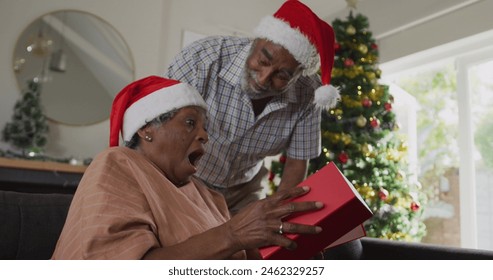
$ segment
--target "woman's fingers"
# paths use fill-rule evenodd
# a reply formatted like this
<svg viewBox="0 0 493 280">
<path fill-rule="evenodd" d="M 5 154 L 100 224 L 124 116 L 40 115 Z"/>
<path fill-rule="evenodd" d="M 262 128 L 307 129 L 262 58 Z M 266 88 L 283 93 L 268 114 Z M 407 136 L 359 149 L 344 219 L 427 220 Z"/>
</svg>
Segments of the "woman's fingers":
<svg viewBox="0 0 493 280">
<path fill-rule="evenodd" d="M 307 234 L 317 234 L 321 232 L 322 228 L 318 226 L 315 226 L 283 222 L 276 231 L 272 240 L 272 244 L 283 247 L 290 250 L 294 250 L 297 246 L 296 242 L 284 235 L 288 233 Z"/>
<path fill-rule="evenodd" d="M 269 197 L 265 201 L 272 211 L 278 215 L 283 218 L 293 213 L 298 212 L 317 210 L 323 207 L 323 203 L 314 201 L 310 202 L 288 202 L 294 198 L 299 197 L 309 192 L 310 188 L 306 186 L 301 187 L 296 187 L 280 191 Z"/>
<path fill-rule="evenodd" d="M 282 222 L 282 230 L 283 234 L 289 233 L 306 234 L 317 234 L 321 232 L 322 228 L 318 226 L 306 225 L 302 224 L 298 224 L 286 222 Z"/>
<path fill-rule="evenodd" d="M 236 241 L 243 248 L 256 248 L 268 245 L 276 245 L 291 249 L 296 248 L 296 244 L 284 235 L 288 233 L 299 234 L 316 234 L 320 232 L 322 228 L 314 226 L 290 223 L 282 220 L 292 214 L 313 211 L 315 211 L 323 207 L 323 203 L 314 201 L 292 202 L 291 199 L 304 195 L 309 191 L 309 187 L 297 187 L 281 191 L 267 198 L 251 204 L 234 216 L 229 222 L 232 235 Z"/>
</svg>

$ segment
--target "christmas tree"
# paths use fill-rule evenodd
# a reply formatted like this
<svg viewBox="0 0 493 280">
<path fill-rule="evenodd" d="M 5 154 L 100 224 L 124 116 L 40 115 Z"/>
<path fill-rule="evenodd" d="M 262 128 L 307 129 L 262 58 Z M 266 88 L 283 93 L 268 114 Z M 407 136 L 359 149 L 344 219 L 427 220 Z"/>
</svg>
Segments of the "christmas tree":
<svg viewBox="0 0 493 280">
<path fill-rule="evenodd" d="M 27 89 L 20 100 L 16 102 L 12 119 L 12 121 L 6 124 L 2 132 L 2 137 L 5 142 L 9 143 L 15 147 L 22 150 L 24 156 L 29 157 L 28 153 L 32 153 L 36 154 L 42 152 L 47 142 L 46 135 L 48 131 L 48 126 L 47 121 L 42 111 L 40 99 L 41 84 L 31 80 L 27 84 Z"/>
<path fill-rule="evenodd" d="M 407 142 L 397 134 L 396 116 L 392 110 L 393 98 L 387 86 L 378 83 L 381 73 L 377 65 L 378 55 L 378 48 L 369 29 L 368 18 L 360 14 L 354 16 L 351 10 L 346 20 L 336 19 L 332 24 L 336 37 L 335 51 L 336 55 L 333 68 L 331 84 L 339 88 L 341 93 L 341 100 L 335 108 L 322 112 L 322 154 L 309 162 L 308 174 L 315 172 L 332 160 L 359 192 L 375 215 L 364 224 L 368 236 L 395 240 L 420 241 L 425 233 L 425 227 L 420 218 L 422 211 L 421 205 L 423 198 L 419 191 L 419 183 L 412 183 L 409 179 L 407 160 Z M 275 191 L 276 185 L 282 173 L 285 156 L 281 155 L 280 160 L 272 163 L 269 179 L 271 190 Z"/>
</svg>

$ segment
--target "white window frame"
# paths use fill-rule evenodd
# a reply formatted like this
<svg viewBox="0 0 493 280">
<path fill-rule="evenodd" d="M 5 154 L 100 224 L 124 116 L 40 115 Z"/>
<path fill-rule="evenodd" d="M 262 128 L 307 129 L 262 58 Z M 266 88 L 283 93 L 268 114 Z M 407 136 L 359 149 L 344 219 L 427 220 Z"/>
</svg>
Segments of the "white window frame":
<svg viewBox="0 0 493 280">
<path fill-rule="evenodd" d="M 382 80 L 390 79 L 396 75 L 401 75 L 408 71 L 412 71 L 424 65 L 431 68 L 435 64 L 442 63 L 446 60 L 454 59 L 455 65 L 457 72 L 457 96 L 459 112 L 459 127 L 461 131 L 458 138 L 460 163 L 459 169 L 460 175 L 460 221 L 461 247 L 468 248 L 478 248 L 477 230 L 475 163 L 473 158 L 474 144 L 474 138 L 471 114 L 471 96 L 468 78 L 468 70 L 473 66 L 486 61 L 493 59 L 493 30 L 451 43 L 399 59 L 384 63 L 379 66 L 383 73 Z"/>
</svg>

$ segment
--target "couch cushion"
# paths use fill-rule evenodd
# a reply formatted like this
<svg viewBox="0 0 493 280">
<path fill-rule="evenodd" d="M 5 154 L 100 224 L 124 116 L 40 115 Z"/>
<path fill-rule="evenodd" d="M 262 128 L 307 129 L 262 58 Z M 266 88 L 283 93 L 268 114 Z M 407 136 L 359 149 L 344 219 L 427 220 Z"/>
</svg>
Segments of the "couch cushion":
<svg viewBox="0 0 493 280">
<path fill-rule="evenodd" d="M 0 259 L 49 259 L 53 251 L 64 224 L 73 195 L 69 194 L 47 194 L 23 193 L 7 191 L 0 191 L 0 231 L 3 235 L 0 239 Z"/>
</svg>

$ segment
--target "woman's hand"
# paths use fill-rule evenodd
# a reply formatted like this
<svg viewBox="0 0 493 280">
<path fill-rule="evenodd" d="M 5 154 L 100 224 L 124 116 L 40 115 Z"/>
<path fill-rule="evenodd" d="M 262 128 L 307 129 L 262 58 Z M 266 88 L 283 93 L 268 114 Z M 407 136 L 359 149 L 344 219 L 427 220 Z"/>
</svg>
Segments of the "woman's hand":
<svg viewBox="0 0 493 280">
<path fill-rule="evenodd" d="M 249 205 L 236 214 L 232 219 L 225 224 L 230 232 L 231 241 L 238 250 L 255 248 L 272 245 L 277 245 L 289 249 L 296 249 L 296 243 L 282 234 L 284 233 L 309 234 L 316 234 L 322 231 L 321 227 L 315 226 L 284 222 L 283 219 L 294 213 L 317 210 L 323 207 L 323 203 L 314 201 L 302 202 L 290 202 L 291 199 L 301 196 L 309 191 L 309 187 L 295 187 L 288 189 L 279 191 L 269 197 L 253 203 Z"/>
</svg>

